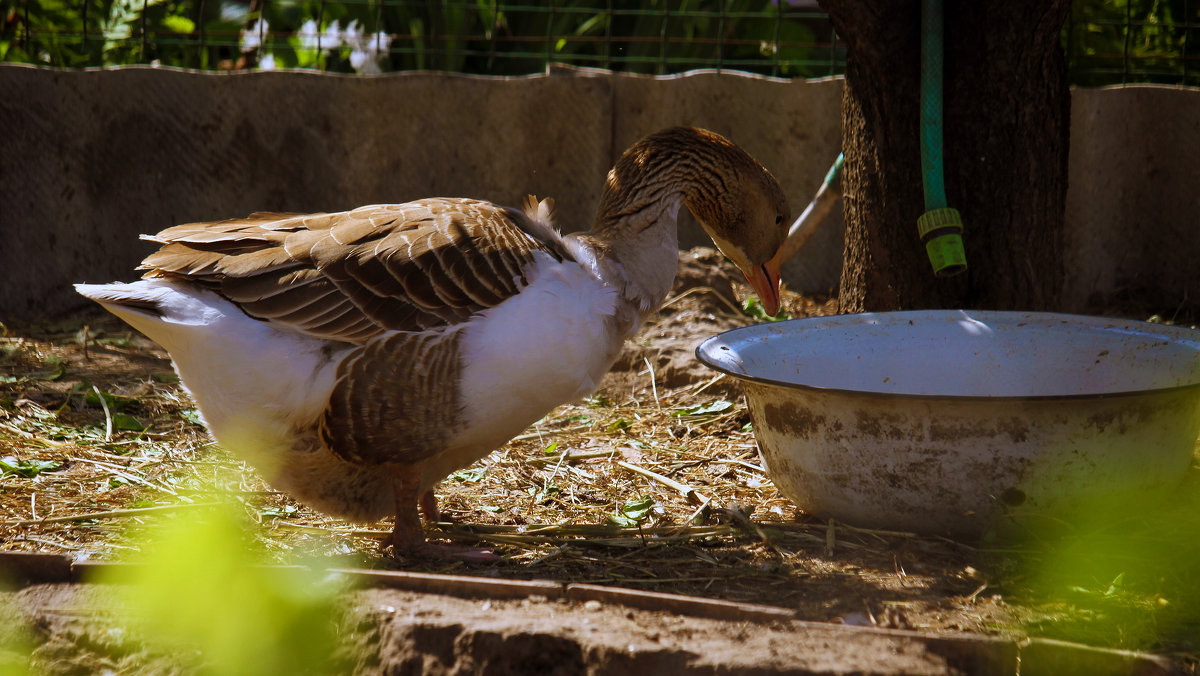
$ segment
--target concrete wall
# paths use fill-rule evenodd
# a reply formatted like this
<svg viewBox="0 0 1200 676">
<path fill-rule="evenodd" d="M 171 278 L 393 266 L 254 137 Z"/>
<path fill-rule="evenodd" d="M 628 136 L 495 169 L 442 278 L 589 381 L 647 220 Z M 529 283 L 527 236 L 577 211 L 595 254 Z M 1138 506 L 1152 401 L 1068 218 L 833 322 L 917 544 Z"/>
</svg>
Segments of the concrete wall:
<svg viewBox="0 0 1200 676">
<path fill-rule="evenodd" d="M 768 166 L 801 207 L 839 148 L 837 108 L 841 83 L 788 81 L 700 74 L 664 79 L 567 72 L 528 78 L 496 79 L 434 74 L 408 74 L 363 78 L 302 72 L 218 74 L 143 68 L 69 72 L 0 65 L 0 206 L 0 318 L 53 314 L 81 306 L 68 283 L 136 278 L 133 268 L 150 248 L 136 237 L 177 223 L 242 215 L 258 210 L 321 211 L 431 196 L 470 196 L 518 205 L 527 193 L 554 197 L 565 230 L 589 228 L 605 174 L 620 151 L 644 134 L 678 123 L 705 126 L 733 137 Z M 795 282 L 824 290 L 835 284 L 840 264 L 839 254 L 822 257 L 807 270 L 797 261 L 789 272 Z M 704 236 L 693 226 L 683 239 L 699 244 Z M 839 223 L 830 222 L 828 241 L 839 240 Z"/>
<path fill-rule="evenodd" d="M 1146 310 L 1196 321 L 1200 311 L 1200 90 L 1184 90 L 1171 87 L 1139 86 L 1073 92 L 1066 244 L 1068 278 L 1065 301 L 1071 309 L 1096 312 L 1104 308 L 1123 310 Z"/>
<path fill-rule="evenodd" d="M 645 133 L 676 124 L 704 126 L 729 136 L 762 161 L 779 178 L 797 214 L 806 205 L 840 146 L 840 80 L 792 81 L 705 72 L 661 78 L 574 71 L 511 80 L 414 72 L 370 78 L 299 72 L 216 74 L 136 67 L 83 73 L 0 64 L 0 277 L 0 320 L 52 315 L 85 306 L 68 284 L 134 279 L 136 263 L 151 249 L 136 236 L 184 222 L 244 215 L 256 210 L 321 211 L 431 196 L 471 196 L 517 205 L 527 192 L 556 198 L 560 222 L 567 231 L 589 227 L 606 170 L 622 150 Z M 1067 309 L 1080 310 L 1137 286 L 1137 299 L 1164 306 L 1199 296 L 1200 239 L 1195 235 L 1200 167 L 1200 93 L 1143 87 L 1075 92 L 1068 236 L 1071 252 Z M 843 224 L 838 212 L 783 271 L 792 288 L 820 292 L 836 289 L 840 272 Z M 693 222 L 680 233 L 686 246 L 708 241 Z"/>
</svg>

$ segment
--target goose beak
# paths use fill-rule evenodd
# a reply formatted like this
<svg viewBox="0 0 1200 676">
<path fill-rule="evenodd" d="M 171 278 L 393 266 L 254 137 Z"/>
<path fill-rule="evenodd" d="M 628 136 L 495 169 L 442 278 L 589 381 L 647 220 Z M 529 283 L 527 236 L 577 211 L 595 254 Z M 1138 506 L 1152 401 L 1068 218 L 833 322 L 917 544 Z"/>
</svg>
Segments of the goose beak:
<svg viewBox="0 0 1200 676">
<path fill-rule="evenodd" d="M 779 261 L 774 258 L 756 268 L 752 268 L 743 271 L 747 279 L 759 298 L 767 315 L 774 316 L 779 312 L 780 304 L 780 280 Z"/>
<path fill-rule="evenodd" d="M 785 257 L 782 248 L 769 260 L 757 266 L 752 263 L 742 249 L 713 233 L 702 220 L 701 224 L 712 238 L 718 249 L 728 257 L 741 270 L 761 302 L 764 310 L 772 317 L 778 313 L 780 305 L 780 268 Z"/>
</svg>

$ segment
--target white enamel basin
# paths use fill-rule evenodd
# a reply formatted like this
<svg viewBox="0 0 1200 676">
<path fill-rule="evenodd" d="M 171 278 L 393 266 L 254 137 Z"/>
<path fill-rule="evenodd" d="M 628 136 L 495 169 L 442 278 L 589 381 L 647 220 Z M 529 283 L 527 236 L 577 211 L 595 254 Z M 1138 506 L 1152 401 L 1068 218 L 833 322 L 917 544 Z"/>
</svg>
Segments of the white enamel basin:
<svg viewBox="0 0 1200 676">
<path fill-rule="evenodd" d="M 704 364 L 742 380 L 763 459 L 779 490 L 808 513 L 866 527 L 973 537 L 1015 515 L 1065 513 L 1114 496 L 1165 490 L 1178 484 L 1189 470 L 1200 425 L 1200 331 L 1130 320 L 1044 313 L 936 310 L 817 317 L 743 327 L 709 338 L 696 350 Z"/>
</svg>

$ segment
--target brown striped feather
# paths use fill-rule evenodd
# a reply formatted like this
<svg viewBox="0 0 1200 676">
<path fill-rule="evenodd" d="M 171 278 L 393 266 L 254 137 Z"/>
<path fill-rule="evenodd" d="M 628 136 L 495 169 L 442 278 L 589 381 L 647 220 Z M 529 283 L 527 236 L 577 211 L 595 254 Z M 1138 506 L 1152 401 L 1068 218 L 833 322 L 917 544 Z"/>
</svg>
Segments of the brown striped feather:
<svg viewBox="0 0 1200 676">
<path fill-rule="evenodd" d="M 291 269 L 275 271 L 271 274 L 262 274 L 240 279 L 236 286 L 237 295 L 229 294 L 230 299 L 239 304 L 252 302 L 268 298 L 311 283 L 332 284 L 315 268 L 302 268 L 297 265 Z M 229 292 L 235 289 L 227 284 L 225 290 Z"/>
<path fill-rule="evenodd" d="M 524 283 L 524 271 L 539 250 L 562 260 L 566 255 L 557 233 L 548 225 L 522 212 L 471 199 L 429 199 L 398 205 L 375 205 L 339 213 L 302 215 L 261 212 L 246 218 L 175 226 L 148 238 L 164 245 L 142 262 L 147 277 L 179 277 L 213 288 L 250 314 L 318 337 L 358 344 L 389 330 L 419 331 L 460 322 L 516 293 Z"/>
<path fill-rule="evenodd" d="M 389 462 L 413 464 L 444 451 L 448 440 L 458 427 L 461 415 L 455 400 L 456 388 L 444 386 L 457 380 L 461 366 L 458 347 L 459 331 L 449 330 L 422 333 L 398 332 L 378 336 L 356 349 L 339 364 L 337 381 L 320 424 L 320 432 L 325 443 L 338 455 L 351 462 L 374 464 Z"/>
</svg>

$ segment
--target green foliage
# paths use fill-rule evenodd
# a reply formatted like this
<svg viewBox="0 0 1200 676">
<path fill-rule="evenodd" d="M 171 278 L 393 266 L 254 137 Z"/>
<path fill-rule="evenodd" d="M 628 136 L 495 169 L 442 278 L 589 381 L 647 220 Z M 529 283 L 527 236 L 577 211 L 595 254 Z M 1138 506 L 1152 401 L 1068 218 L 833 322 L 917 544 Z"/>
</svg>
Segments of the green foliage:
<svg viewBox="0 0 1200 676">
<path fill-rule="evenodd" d="M 755 296 L 750 296 L 742 303 L 742 310 L 744 314 L 760 321 L 780 321 L 793 318 L 790 314 L 781 309 L 776 315 L 768 315 L 759 300 Z"/>
<path fill-rule="evenodd" d="M 163 525 L 148 538 L 145 565 L 109 572 L 107 582 L 128 586 L 129 617 L 136 618 L 134 628 L 158 649 L 186 654 L 198 650 L 202 673 L 225 674 L 339 673 L 333 661 L 336 651 L 336 596 L 340 586 L 317 571 L 302 567 L 266 567 L 247 540 L 245 520 L 231 507 L 210 511 L 194 519 L 180 518 Z"/>
<path fill-rule="evenodd" d="M 1189 66 L 1185 56 L 1187 52 L 1188 26 L 1192 26 L 1190 37 L 1200 35 L 1195 28 L 1200 19 L 1200 5 L 1189 0 L 1075 0 L 1072 5 L 1072 16 L 1064 30 L 1064 39 L 1074 85 L 1093 86 L 1130 82 L 1151 82 L 1192 85 L 1200 85 L 1200 68 Z"/>
<path fill-rule="evenodd" d="M 553 3 L 503 3 L 496 0 L 455 0 L 433 3 L 422 0 L 284 0 L 257 5 L 240 0 L 10 0 L 0 18 L 0 61 L 36 63 L 70 68 L 157 62 L 163 65 L 204 69 L 245 67 L 300 68 L 363 73 L 405 70 L 432 70 L 501 75 L 539 73 L 551 62 L 650 74 L 674 73 L 697 68 L 735 69 L 793 78 L 840 74 L 845 56 L 824 13 L 775 0 L 645 0 L 639 3 L 612 3 L 608 0 L 558 0 Z M 1075 84 L 1091 86 L 1125 82 L 1162 82 L 1200 85 L 1200 68 L 1188 66 L 1186 44 L 1200 22 L 1200 4 L 1191 0 L 1076 0 L 1063 37 Z"/>
<path fill-rule="evenodd" d="M 1191 478 L 1176 491 L 1100 496 L 1063 518 L 1021 520 L 1021 531 L 990 538 L 983 551 L 992 554 L 999 578 L 1007 581 L 994 588 L 1034 611 L 1022 629 L 1034 635 L 1128 649 L 1162 651 L 1166 645 L 1190 653 L 1200 649 L 1200 580 L 1195 573 L 1200 554 L 1200 484 Z"/>
<path fill-rule="evenodd" d="M 3 378 L 0 382 L 7 382 L 11 383 L 26 380 L 34 380 L 57 381 L 64 377 L 67 372 L 67 364 L 62 360 L 54 356 L 43 359 L 43 365 L 48 366 L 50 370 L 31 373 L 26 376 L 10 376 Z"/>
<path fill-rule="evenodd" d="M 783 76 L 825 75 L 833 72 L 829 64 L 831 29 L 822 13 L 798 10 L 771 0 L 650 0 L 635 6 L 614 6 L 606 0 L 561 0 L 555 3 L 506 4 L 493 0 L 463 0 L 435 3 L 412 0 L 324 2 L 320 0 L 285 0 L 263 4 L 263 10 L 251 12 L 251 4 L 230 0 L 16 0 L 0 35 L 0 60 L 76 67 L 156 62 L 166 65 L 205 69 L 244 66 L 310 68 L 342 72 L 372 72 L 396 70 L 439 70 L 506 75 L 541 72 L 549 62 L 609 68 L 613 70 L 659 74 L 704 67 L 733 68 Z"/>
<path fill-rule="evenodd" d="M 51 368 L 50 370 L 31 373 L 23 376 L 11 375 L 0 376 L 0 384 L 15 383 L 31 380 L 58 381 L 66 375 L 67 371 L 67 363 L 56 357 L 49 357 L 43 361 L 43 364 Z"/>
</svg>

